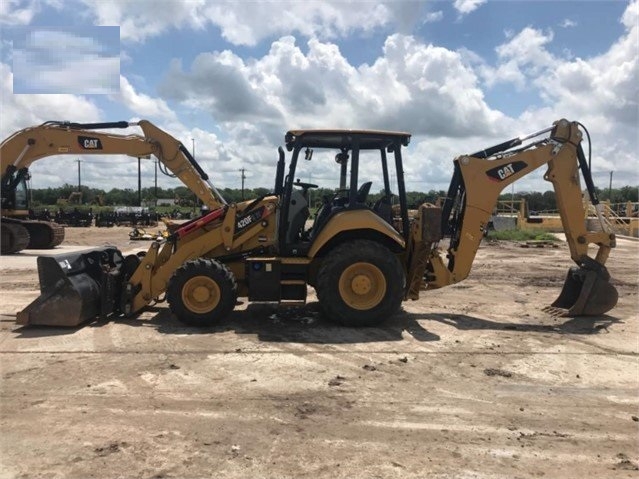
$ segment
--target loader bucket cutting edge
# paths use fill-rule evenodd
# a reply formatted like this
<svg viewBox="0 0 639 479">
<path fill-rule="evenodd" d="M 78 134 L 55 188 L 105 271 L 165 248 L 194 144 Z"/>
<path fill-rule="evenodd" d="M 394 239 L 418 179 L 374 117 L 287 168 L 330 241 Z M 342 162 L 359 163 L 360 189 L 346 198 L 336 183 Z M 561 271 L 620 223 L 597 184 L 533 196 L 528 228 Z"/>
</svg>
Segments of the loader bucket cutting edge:
<svg viewBox="0 0 639 479">
<path fill-rule="evenodd" d="M 604 266 L 599 271 L 582 267 L 574 267 L 570 268 L 560 295 L 550 306 L 566 310 L 564 316 L 593 316 L 605 314 L 617 304 L 618 296 L 617 290 L 609 281 L 610 277 Z"/>
<path fill-rule="evenodd" d="M 22 325 L 40 325 L 73 327 L 102 315 L 108 314 L 113 311 L 114 298 L 107 298 L 104 292 L 114 292 L 114 271 L 116 275 L 122 259 L 121 253 L 115 248 L 107 248 L 99 250 L 93 250 L 64 255 L 40 256 L 37 260 L 41 294 L 23 310 L 18 312 L 16 323 Z"/>
</svg>

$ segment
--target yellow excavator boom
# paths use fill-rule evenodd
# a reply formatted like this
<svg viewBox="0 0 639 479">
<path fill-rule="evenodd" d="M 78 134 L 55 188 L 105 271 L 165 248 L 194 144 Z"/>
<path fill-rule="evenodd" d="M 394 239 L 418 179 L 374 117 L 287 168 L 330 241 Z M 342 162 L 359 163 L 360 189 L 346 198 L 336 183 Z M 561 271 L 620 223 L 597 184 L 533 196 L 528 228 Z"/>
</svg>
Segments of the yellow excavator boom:
<svg viewBox="0 0 639 479">
<path fill-rule="evenodd" d="M 23 129 L 10 136 L 0 144 L 0 164 L 3 186 L 8 186 L 15 181 L 15 177 L 26 174 L 28 167 L 36 161 L 46 157 L 57 155 L 109 155 L 122 154 L 134 157 L 142 157 L 153 155 L 190 189 L 200 200 L 212 210 L 227 203 L 208 180 L 207 176 L 181 142 L 149 121 L 141 120 L 137 122 L 86 123 L 82 124 L 78 123 L 50 121 L 38 126 Z M 142 130 L 143 135 L 135 134 L 124 135 L 97 131 L 103 129 L 124 129 L 136 126 Z"/>
<path fill-rule="evenodd" d="M 610 285 L 605 263 L 610 251 L 615 245 L 615 235 L 602 223 L 602 231 L 587 232 L 580 179 L 581 170 L 591 201 L 597 206 L 598 201 L 587 162 L 581 145 L 582 135 L 578 123 L 563 119 L 553 123 L 551 127 L 523 138 L 517 138 L 471 155 L 463 155 L 454 160 L 455 170 L 441 216 L 442 234 L 425 243 L 421 237 L 423 230 L 433 231 L 427 226 L 429 209 L 420 208 L 420 224 L 413 229 L 413 254 L 408 269 L 411 282 L 407 290 L 407 298 L 417 299 L 422 282 L 421 274 L 425 273 L 425 282 L 428 289 L 440 288 L 463 280 L 468 276 L 481 241 L 487 231 L 489 221 L 501 190 L 545 164 L 549 166 L 543 178 L 552 183 L 572 260 L 578 265 L 569 272 L 563 291 L 552 306 L 565 310 L 569 315 L 601 314 L 615 306 L 617 299 L 616 290 Z M 445 236 L 451 236 L 450 245 L 447 250 L 447 262 L 432 245 Z M 527 139 L 535 138 L 549 131 L 549 136 L 516 150 L 511 149 L 519 146 Z M 589 256 L 589 245 L 595 245 L 598 249 L 594 258 Z"/>
</svg>

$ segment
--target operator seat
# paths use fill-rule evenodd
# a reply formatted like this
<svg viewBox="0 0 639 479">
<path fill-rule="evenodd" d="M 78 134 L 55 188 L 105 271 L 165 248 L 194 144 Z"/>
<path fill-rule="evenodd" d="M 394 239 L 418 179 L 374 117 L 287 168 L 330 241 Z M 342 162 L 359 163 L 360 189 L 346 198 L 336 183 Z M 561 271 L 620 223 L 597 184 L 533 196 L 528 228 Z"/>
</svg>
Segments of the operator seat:
<svg viewBox="0 0 639 479">
<path fill-rule="evenodd" d="M 388 223 L 392 225 L 392 212 L 391 195 L 383 195 L 380 199 L 376 201 L 373 207 L 374 212 Z"/>
<path fill-rule="evenodd" d="M 313 239 L 319 232 L 333 212 L 344 207 L 348 198 L 341 197 L 336 200 L 327 195 L 323 199 L 323 203 L 318 211 L 313 225 L 309 233 L 309 238 Z M 356 204 L 364 204 L 370 191 L 372 185 L 372 181 L 368 181 L 361 185 L 357 192 L 356 199 Z"/>
<path fill-rule="evenodd" d="M 303 194 L 298 190 L 293 190 L 292 193 L 289 208 L 289 223 L 286 238 L 288 244 L 296 243 L 300 238 L 300 236 L 303 231 L 305 223 L 310 215 L 307 201 Z"/>
<path fill-rule="evenodd" d="M 360 187 L 357 192 L 356 201 L 358 203 L 365 203 L 369 193 L 372 185 L 372 181 L 368 181 L 368 182 L 363 183 Z"/>
<path fill-rule="evenodd" d="M 324 195 L 322 204 L 316 214 L 314 223 L 309 231 L 309 239 L 313 239 L 317 234 L 326 221 L 330 215 L 332 210 L 332 199 L 330 195 Z"/>
</svg>

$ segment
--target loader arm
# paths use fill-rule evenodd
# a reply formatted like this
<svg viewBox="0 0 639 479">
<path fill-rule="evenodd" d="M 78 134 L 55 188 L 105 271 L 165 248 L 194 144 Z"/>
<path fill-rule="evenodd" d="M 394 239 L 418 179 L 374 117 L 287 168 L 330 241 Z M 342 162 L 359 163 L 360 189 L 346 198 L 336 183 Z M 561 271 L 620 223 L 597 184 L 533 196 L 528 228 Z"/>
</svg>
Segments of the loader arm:
<svg viewBox="0 0 639 479">
<path fill-rule="evenodd" d="M 218 257 L 231 254 L 240 255 L 274 244 L 276 221 L 273 217 L 277 207 L 278 198 L 274 196 L 229 205 L 209 182 L 207 176 L 181 142 L 148 121 L 143 120 L 136 123 L 81 124 L 52 122 L 18 132 L 3 142 L 0 151 L 3 161 L 3 184 L 12 185 L 18 177 L 23 181 L 31 164 L 39 159 L 58 154 L 124 154 L 134 157 L 154 155 L 210 208 L 210 213 L 181 225 L 164 240 L 153 242 L 145 254 L 132 254 L 125 256 L 117 249 L 110 247 L 81 252 L 58 257 L 38 257 L 38 269 L 42 295 L 17 315 L 17 324 L 40 324 L 72 326 L 93 317 L 114 314 L 135 314 L 166 291 L 172 274 L 187 261 L 208 256 Z M 94 131 L 99 129 L 125 128 L 138 125 L 145 135 L 122 135 Z"/>
<path fill-rule="evenodd" d="M 57 155 L 106 155 L 123 154 L 133 157 L 144 157 L 152 154 L 177 177 L 206 205 L 212 210 L 227 203 L 208 179 L 207 175 L 180 141 L 147 120 L 141 120 L 135 123 L 121 122 L 84 124 L 64 122 L 47 122 L 41 125 L 20 130 L 0 143 L 0 157 L 3 188 L 14 188 L 27 174 L 29 166 L 34 162 L 47 157 Z M 124 135 L 95 131 L 103 129 L 126 128 L 140 126 L 144 135 L 133 134 Z"/>
<path fill-rule="evenodd" d="M 609 277 L 605 265 L 609 252 L 615 245 L 615 237 L 603 224 L 600 232 L 587 232 L 579 173 L 581 169 L 592 204 L 597 205 L 598 201 L 587 162 L 581 146 L 582 134 L 577 123 L 562 119 L 554 123 L 552 127 L 524 138 L 517 138 L 475 154 L 459 157 L 454 160 L 454 173 L 441 217 L 441 237 L 450 236 L 450 243 L 445 260 L 435 248 L 417 244 L 409 269 L 408 297 L 415 296 L 418 277 L 413 270 L 423 268 L 428 289 L 440 288 L 463 280 L 468 276 L 493 210 L 503 189 L 545 164 L 549 166 L 543 178 L 552 183 L 572 260 L 577 264 L 577 269 L 570 272 L 563 292 L 553 306 L 570 310 L 571 314 L 602 314 L 601 309 L 610 310 L 617 302 L 616 290 L 607 283 Z M 591 305 L 581 304 L 574 308 L 582 283 L 599 289 L 597 295 L 602 297 L 590 300 Z M 524 141 L 550 131 L 550 136 L 513 151 Z M 579 273 L 583 276 L 592 272 L 578 284 L 572 284 L 570 278 Z M 598 249 L 594 258 L 588 255 L 589 245 L 595 245 Z M 562 296 L 570 296 L 570 300 L 561 301 Z M 583 304 L 587 299 L 581 298 Z"/>
</svg>

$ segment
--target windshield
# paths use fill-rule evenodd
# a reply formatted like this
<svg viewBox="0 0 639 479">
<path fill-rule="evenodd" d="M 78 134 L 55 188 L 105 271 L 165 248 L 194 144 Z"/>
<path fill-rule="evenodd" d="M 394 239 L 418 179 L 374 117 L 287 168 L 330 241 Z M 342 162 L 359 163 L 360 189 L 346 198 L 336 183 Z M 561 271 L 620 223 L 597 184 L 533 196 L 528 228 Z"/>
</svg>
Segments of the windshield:
<svg viewBox="0 0 639 479">
<path fill-rule="evenodd" d="M 26 181 L 25 179 L 22 179 L 16 187 L 15 192 L 15 196 L 14 209 L 28 209 L 28 195 Z"/>
</svg>

